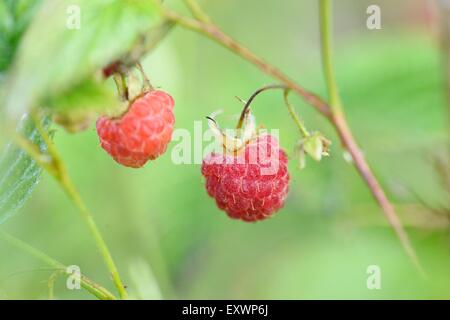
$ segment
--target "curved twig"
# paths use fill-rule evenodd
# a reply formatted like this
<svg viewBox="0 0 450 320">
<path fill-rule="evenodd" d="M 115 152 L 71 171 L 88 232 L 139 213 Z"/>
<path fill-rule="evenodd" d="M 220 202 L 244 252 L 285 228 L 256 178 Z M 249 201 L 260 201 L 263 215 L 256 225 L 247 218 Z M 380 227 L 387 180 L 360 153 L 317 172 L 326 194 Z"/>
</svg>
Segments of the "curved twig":
<svg viewBox="0 0 450 320">
<path fill-rule="evenodd" d="M 279 81 L 296 93 L 328 119 L 335 129 L 341 141 L 343 148 L 347 150 L 352 157 L 355 166 L 361 176 L 369 188 L 373 196 L 381 208 L 388 221 L 393 228 L 403 247 L 406 253 L 418 270 L 423 273 L 416 254 L 402 225 L 393 207 L 365 159 L 354 138 L 343 114 L 339 112 L 332 112 L 332 107 L 319 96 L 305 89 L 289 77 L 276 67 L 268 63 L 225 33 L 208 18 L 206 21 L 203 17 L 208 16 L 202 11 L 203 20 L 195 19 L 183 16 L 166 8 L 161 6 L 161 10 L 167 19 L 176 23 L 186 28 L 197 32 L 204 35 L 238 55 L 258 68 L 264 73 Z M 198 17 L 201 7 L 196 3 L 194 15 Z M 190 0 L 191 4 L 196 0 Z"/>
</svg>

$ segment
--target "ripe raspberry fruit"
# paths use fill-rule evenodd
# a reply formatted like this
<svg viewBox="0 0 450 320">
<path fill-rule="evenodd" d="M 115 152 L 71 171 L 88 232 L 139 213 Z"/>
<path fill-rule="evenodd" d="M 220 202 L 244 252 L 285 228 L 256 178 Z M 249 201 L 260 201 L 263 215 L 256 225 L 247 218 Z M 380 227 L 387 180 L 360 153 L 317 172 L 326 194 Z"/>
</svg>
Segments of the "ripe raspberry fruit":
<svg viewBox="0 0 450 320">
<path fill-rule="evenodd" d="M 289 187 L 289 176 L 287 168 L 287 158 L 285 153 L 280 147 L 276 138 L 270 135 L 264 134 L 251 139 L 239 154 L 228 154 L 212 153 L 205 157 L 202 164 L 202 173 L 206 180 L 206 188 L 209 195 L 214 198 L 218 207 L 226 212 L 229 217 L 251 222 L 268 218 L 283 206 L 287 196 Z"/>
<path fill-rule="evenodd" d="M 99 138 L 102 148 L 112 156 L 114 160 L 123 165 L 129 167 L 137 168 L 142 167 L 149 159 L 153 160 L 165 152 L 167 146 L 171 139 L 175 120 L 173 112 L 174 102 L 173 98 L 165 92 L 158 90 L 151 90 L 140 96 L 130 103 L 129 107 L 126 113 L 119 118 L 100 117 L 96 125 Z"/>
</svg>

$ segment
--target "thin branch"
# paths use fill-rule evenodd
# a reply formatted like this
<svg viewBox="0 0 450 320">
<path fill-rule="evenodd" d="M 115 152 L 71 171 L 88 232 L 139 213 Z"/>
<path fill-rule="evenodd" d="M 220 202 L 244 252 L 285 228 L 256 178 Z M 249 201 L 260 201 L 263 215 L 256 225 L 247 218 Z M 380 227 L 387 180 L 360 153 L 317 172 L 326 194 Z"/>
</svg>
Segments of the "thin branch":
<svg viewBox="0 0 450 320">
<path fill-rule="evenodd" d="M 329 102 L 332 113 L 335 115 L 342 113 L 342 105 L 339 93 L 337 83 L 335 80 L 333 64 L 332 60 L 333 58 L 331 44 L 331 2 L 327 0 L 320 0 L 319 5 L 319 10 L 321 42 L 322 62 L 324 74 L 327 86 Z"/>
<path fill-rule="evenodd" d="M 447 113 L 448 121 L 448 128 L 450 134 L 450 0 L 438 0 L 439 7 L 441 14 L 441 27 L 442 49 L 442 59 L 443 69 L 445 84 L 445 89 L 447 101 L 447 107 L 448 115 Z"/>
<path fill-rule="evenodd" d="M 37 259 L 45 263 L 56 270 L 54 271 L 59 273 L 59 272 L 67 274 L 67 267 L 63 264 L 47 255 L 39 250 L 33 247 L 19 239 L 5 232 L 0 231 L 0 238 L 4 240 L 15 247 L 23 251 L 28 253 Z M 81 275 L 81 286 L 89 292 L 98 298 L 104 300 L 116 300 L 115 296 L 108 291 L 108 290 L 97 284 L 85 276 Z"/>
<path fill-rule="evenodd" d="M 35 125 L 47 146 L 49 160 L 43 161 L 43 155 L 35 151 L 30 143 L 26 139 L 15 136 L 16 143 L 26 151 L 33 159 L 53 176 L 59 183 L 68 196 L 79 210 L 81 218 L 85 223 L 90 231 L 108 269 L 121 298 L 126 300 L 127 294 L 124 286 L 110 252 L 102 236 L 100 231 L 96 225 L 92 215 L 85 205 L 78 191 L 69 176 L 64 164 L 51 140 L 41 123 L 36 114 L 33 114 Z"/>
<path fill-rule="evenodd" d="M 289 89 L 284 85 L 275 84 L 273 85 L 268 85 L 261 88 L 260 88 L 253 93 L 245 103 L 244 107 L 242 111 L 238 122 L 237 127 L 239 129 L 241 128 L 244 121 L 246 115 L 250 110 L 250 106 L 255 98 L 261 93 L 268 90 L 277 89 Z"/>
<path fill-rule="evenodd" d="M 185 3 L 187 7 L 188 7 L 192 14 L 197 20 L 207 23 L 211 22 L 211 20 L 209 16 L 204 12 L 199 4 L 194 0 L 184 0 Z"/>
<path fill-rule="evenodd" d="M 355 141 L 344 117 L 338 116 L 331 111 L 332 107 L 319 96 L 303 88 L 277 68 L 264 60 L 226 34 L 217 26 L 212 22 L 204 22 L 181 15 L 161 6 L 162 11 L 166 18 L 188 29 L 190 29 L 204 35 L 238 55 L 258 68 L 264 73 L 280 81 L 295 92 L 307 102 L 315 108 L 327 118 L 334 127 L 341 141 L 342 145 L 351 155 L 356 168 L 366 183 L 375 199 L 382 209 L 384 214 L 396 233 L 406 253 L 421 273 L 422 271 L 417 256 L 410 242 L 392 205 L 389 201 L 366 161 L 356 142 Z"/>
<path fill-rule="evenodd" d="M 291 117 L 299 130 L 302 137 L 305 138 L 310 136 L 310 134 L 307 129 L 303 122 L 295 110 L 293 106 L 289 101 L 288 97 L 290 90 L 285 88 L 284 93 L 284 98 L 285 104 Z"/>
<path fill-rule="evenodd" d="M 117 268 L 110 252 L 105 241 L 102 236 L 100 231 L 96 225 L 92 215 L 87 208 L 81 198 L 76 188 L 65 171 L 63 173 L 60 182 L 66 193 L 79 210 L 82 218 L 88 227 L 100 253 L 102 255 L 104 262 L 108 269 L 121 298 L 122 299 L 127 299 L 127 293 L 121 279 Z"/>
<path fill-rule="evenodd" d="M 281 84 L 273 84 L 271 85 L 267 85 L 258 89 L 251 95 L 247 101 L 243 101 L 242 99 L 238 98 L 241 101 L 245 103 L 244 107 L 242 111 L 237 125 L 237 129 L 241 128 L 247 114 L 250 110 L 250 106 L 254 99 L 261 93 L 268 90 L 277 89 L 283 89 L 284 93 L 283 95 L 289 114 L 293 120 L 299 130 L 302 137 L 304 138 L 310 136 L 310 134 L 303 123 L 292 105 L 288 99 L 288 95 L 291 89 L 285 85 Z M 207 116 L 211 120 L 215 121 Z"/>
<path fill-rule="evenodd" d="M 215 25 L 211 23 L 204 23 L 190 18 L 184 17 L 170 10 L 165 10 L 164 13 L 167 18 L 168 19 L 178 23 L 180 25 L 205 35 L 243 58 L 258 67 L 262 71 L 268 75 L 280 81 L 298 94 L 308 103 L 313 106 L 326 117 L 329 118 L 331 115 L 328 104 L 317 95 L 303 88 L 297 84 L 291 79 L 275 67 L 269 64 L 226 34 Z"/>
<path fill-rule="evenodd" d="M 47 283 L 48 287 L 48 299 L 50 300 L 54 300 L 55 298 L 54 291 L 55 283 L 58 277 L 67 273 L 63 270 L 57 269 L 59 270 L 54 271 L 50 276 Z"/>
<path fill-rule="evenodd" d="M 174 21 L 164 20 L 154 27 L 149 30 L 143 37 L 139 38 L 131 50 L 120 60 L 129 67 L 133 67 L 136 62 L 140 61 L 143 55 L 152 51 L 156 48 L 163 39 L 167 36 L 174 26 Z"/>
<path fill-rule="evenodd" d="M 415 251 L 403 226 L 394 209 L 364 158 L 362 153 L 356 143 L 347 124 L 338 90 L 338 86 L 335 79 L 332 61 L 331 38 L 331 0 L 320 0 L 319 5 L 319 14 L 321 30 L 322 57 L 323 65 L 332 114 L 333 122 L 344 145 L 352 156 L 356 166 L 370 188 L 374 196 L 383 210 L 385 216 L 394 229 L 401 242 L 404 249 L 420 272 L 424 273 L 421 267 Z"/>
</svg>

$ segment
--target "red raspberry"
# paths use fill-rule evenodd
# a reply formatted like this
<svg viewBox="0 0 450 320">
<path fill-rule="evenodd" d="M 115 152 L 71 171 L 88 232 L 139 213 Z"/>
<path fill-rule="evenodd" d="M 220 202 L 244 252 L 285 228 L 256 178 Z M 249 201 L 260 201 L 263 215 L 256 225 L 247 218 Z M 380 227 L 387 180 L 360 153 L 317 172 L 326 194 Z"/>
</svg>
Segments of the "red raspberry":
<svg viewBox="0 0 450 320">
<path fill-rule="evenodd" d="M 113 118 L 101 117 L 97 122 L 97 131 L 102 148 L 112 156 L 114 160 L 123 165 L 129 167 L 137 168 L 141 167 L 150 159 L 154 159 L 165 152 L 167 146 L 171 139 L 175 119 L 173 113 L 174 101 L 171 96 L 164 92 L 159 90 L 152 90 L 134 100 L 130 105 L 126 113 L 119 118 Z"/>
<path fill-rule="evenodd" d="M 250 141 L 242 152 L 237 155 L 228 155 L 212 153 L 205 157 L 202 166 L 202 173 L 206 180 L 206 188 L 209 195 L 215 199 L 218 207 L 223 210 L 232 218 L 247 221 L 254 221 L 266 219 L 283 206 L 288 193 L 289 176 L 287 168 L 287 158 L 285 153 L 279 146 L 277 139 L 270 135 L 264 134 Z"/>
</svg>

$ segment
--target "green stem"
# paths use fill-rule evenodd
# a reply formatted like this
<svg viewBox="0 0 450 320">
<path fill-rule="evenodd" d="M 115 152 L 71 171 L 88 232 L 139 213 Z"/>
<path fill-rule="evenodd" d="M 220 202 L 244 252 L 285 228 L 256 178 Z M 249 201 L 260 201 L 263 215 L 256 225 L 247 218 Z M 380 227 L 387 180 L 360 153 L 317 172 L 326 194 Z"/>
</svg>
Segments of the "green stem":
<svg viewBox="0 0 450 320">
<path fill-rule="evenodd" d="M 119 274 L 118 270 L 107 246 L 99 230 L 94 221 L 93 217 L 85 205 L 73 183 L 65 172 L 63 172 L 60 182 L 62 186 L 66 193 L 79 210 L 81 216 L 83 220 L 87 226 L 96 243 L 97 247 L 100 252 L 107 267 L 112 277 L 114 283 L 122 300 L 127 298 L 127 293 L 124 286 Z"/>
<path fill-rule="evenodd" d="M 116 73 L 116 74 L 113 75 L 113 79 L 115 83 L 118 93 L 119 96 L 122 101 L 126 101 L 128 99 L 127 94 L 127 87 L 124 75 Z"/>
<path fill-rule="evenodd" d="M 143 67 L 140 62 L 136 62 L 136 67 L 140 73 L 141 76 L 144 83 L 143 87 L 143 91 L 147 91 L 154 90 L 154 87 L 152 86 L 150 81 L 143 68 Z"/>
<path fill-rule="evenodd" d="M 381 186 L 374 175 L 371 169 L 365 160 L 363 154 L 354 139 L 345 117 L 335 78 L 333 69 L 331 43 L 331 32 L 332 28 L 331 23 L 331 0 L 320 0 L 319 5 L 319 13 L 321 33 L 322 58 L 324 73 L 328 91 L 331 114 L 331 120 L 342 142 L 344 147 L 350 154 L 358 170 L 368 185 L 377 201 L 383 210 L 385 216 L 393 228 L 399 239 L 405 251 L 421 275 L 426 276 L 410 240 L 393 206 L 390 202 Z"/>
<path fill-rule="evenodd" d="M 288 97 L 290 90 L 291 89 L 286 89 L 284 92 L 284 97 L 285 103 L 290 114 L 292 119 L 293 119 L 299 130 L 302 136 L 305 138 L 310 136 L 310 134 L 306 128 L 303 122 L 298 115 L 291 103 L 289 102 Z"/>
<path fill-rule="evenodd" d="M 52 175 L 55 176 L 57 173 L 51 162 L 51 158 L 48 156 L 41 153 L 37 146 L 33 144 L 28 140 L 15 132 L 11 136 L 13 142 L 29 155 L 37 164 L 46 170 Z"/>
<path fill-rule="evenodd" d="M 450 0 L 444 0 L 439 2 L 439 6 L 441 13 L 441 22 L 442 52 L 443 76 L 444 74 L 445 85 L 444 89 L 446 93 L 447 100 L 448 114 L 448 121 L 449 137 L 450 135 Z M 450 152 L 450 149 L 447 150 Z"/>
<path fill-rule="evenodd" d="M 54 296 L 54 291 L 55 283 L 58 277 L 61 275 L 65 274 L 64 270 L 55 270 L 50 276 L 48 282 L 48 291 L 49 289 L 48 295 L 48 299 L 50 300 L 54 300 L 55 294 Z"/>
<path fill-rule="evenodd" d="M 63 264 L 47 255 L 41 251 L 33 247 L 19 239 L 5 232 L 0 231 L 0 238 L 4 240 L 15 247 L 29 254 L 53 268 L 57 271 L 63 272 L 67 274 L 67 267 Z M 80 281 L 81 279 L 81 286 L 89 292 L 98 298 L 104 300 L 115 300 L 116 298 L 108 290 L 97 284 L 88 278 L 82 275 Z"/>
<path fill-rule="evenodd" d="M 109 250 L 98 228 L 95 223 L 92 215 L 87 208 L 81 198 L 76 188 L 71 180 L 63 163 L 53 143 L 47 133 L 42 126 L 41 123 L 36 114 L 34 114 L 35 125 L 47 145 L 48 151 L 52 161 L 51 164 L 42 161 L 42 157 L 34 152 L 28 154 L 40 165 L 41 165 L 55 177 L 71 200 L 79 210 L 81 218 L 84 221 L 92 235 L 97 246 L 110 273 L 121 298 L 126 300 L 127 296 L 127 293 L 118 272 L 118 270 L 113 260 Z M 29 147 L 25 147 L 27 143 L 19 143 L 27 151 L 31 151 Z M 21 142 L 20 138 L 17 142 Z"/>
<path fill-rule="evenodd" d="M 211 22 L 211 20 L 208 15 L 204 12 L 200 5 L 194 0 L 184 0 L 185 3 L 187 7 L 188 7 L 192 14 L 196 19 L 205 23 L 207 23 Z"/>
<path fill-rule="evenodd" d="M 342 114 L 342 105 L 334 73 L 332 57 L 331 36 L 331 0 L 320 0 L 319 4 L 320 20 L 321 39 L 322 53 L 322 59 L 323 69 L 328 91 L 329 102 L 332 113 L 336 115 Z"/>
</svg>

